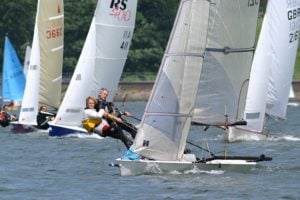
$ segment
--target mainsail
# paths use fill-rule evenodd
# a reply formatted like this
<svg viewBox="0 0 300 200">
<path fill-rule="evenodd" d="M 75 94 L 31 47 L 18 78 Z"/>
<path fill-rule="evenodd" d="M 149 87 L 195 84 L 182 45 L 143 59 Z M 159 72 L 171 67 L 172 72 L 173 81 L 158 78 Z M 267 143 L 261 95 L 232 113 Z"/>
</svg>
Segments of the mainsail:
<svg viewBox="0 0 300 200">
<path fill-rule="evenodd" d="M 16 102 L 18 102 L 22 101 L 23 96 L 26 82 L 25 78 L 20 61 L 7 35 L 5 38 L 4 54 L 3 63 L 2 85 L 2 100 L 8 102 L 12 100 Z"/>
<path fill-rule="evenodd" d="M 226 119 L 224 115 L 228 115 L 229 120 L 235 120 L 242 114 L 247 88 L 247 81 L 249 77 L 253 53 L 258 12 L 259 1 L 231 0 L 217 0 L 213 1 L 201 0 L 182 0 L 177 15 L 169 41 L 154 88 L 148 103 L 134 143 L 136 147 L 135 152 L 145 157 L 160 160 L 180 160 L 183 154 L 191 122 L 193 121 L 206 124 L 224 124 Z"/>
<path fill-rule="evenodd" d="M 62 103 L 57 114 L 57 119 L 56 124 L 76 126 L 80 126 L 83 114 L 85 103 L 85 98 L 88 96 L 97 96 L 101 87 L 107 88 L 110 92 L 111 101 L 117 91 L 118 85 L 127 57 L 128 52 L 134 29 L 137 4 L 137 0 L 123 1 L 105 0 L 99 0 L 94 15 L 84 46 L 70 83 Z"/>
<path fill-rule="evenodd" d="M 277 117 L 284 118 L 286 114 L 286 110 L 289 96 L 292 79 L 298 44 L 298 35 L 300 25 L 299 16 L 292 14 L 300 9 L 300 1 L 274 0 L 269 0 L 263 22 L 252 66 L 245 110 L 244 118 L 247 122 L 247 126 L 240 127 L 243 129 L 262 133 L 265 119 L 265 113 Z M 235 130 L 233 127 L 231 131 Z"/>
<path fill-rule="evenodd" d="M 63 0 L 54 1 L 52 0 L 39 0 L 38 2 L 35 26 L 29 68 L 27 74 L 27 80 L 23 102 L 19 118 L 19 122 L 23 124 L 36 125 L 36 118 L 38 111 L 38 107 L 39 103 L 56 108 L 58 108 L 61 97 L 61 79 L 62 69 L 63 51 L 64 19 Z"/>
</svg>

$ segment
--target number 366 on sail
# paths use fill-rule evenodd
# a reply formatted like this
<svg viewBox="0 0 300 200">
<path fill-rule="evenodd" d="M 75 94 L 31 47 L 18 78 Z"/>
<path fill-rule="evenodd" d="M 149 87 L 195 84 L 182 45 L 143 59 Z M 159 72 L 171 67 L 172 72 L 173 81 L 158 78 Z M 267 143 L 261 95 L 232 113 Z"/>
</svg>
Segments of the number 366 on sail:
<svg viewBox="0 0 300 200">
<path fill-rule="evenodd" d="M 46 37 L 47 39 L 51 39 L 59 37 L 63 35 L 63 28 L 61 27 L 62 28 L 58 28 L 46 31 Z"/>
</svg>

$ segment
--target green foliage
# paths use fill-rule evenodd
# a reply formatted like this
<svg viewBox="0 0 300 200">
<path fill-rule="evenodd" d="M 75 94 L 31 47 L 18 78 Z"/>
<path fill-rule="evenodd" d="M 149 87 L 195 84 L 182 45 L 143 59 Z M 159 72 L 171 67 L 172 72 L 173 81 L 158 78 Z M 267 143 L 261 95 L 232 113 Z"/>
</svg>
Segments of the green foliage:
<svg viewBox="0 0 300 200">
<path fill-rule="evenodd" d="M 64 27 L 65 25 L 64 38 L 64 58 L 63 65 L 64 63 L 63 72 L 73 72 L 76 65 L 82 49 L 84 42 L 88 32 L 91 21 L 93 17 L 95 8 L 96 6 L 97 0 L 64 0 L 64 6 L 65 20 Z"/>
<path fill-rule="evenodd" d="M 135 30 L 127 61 L 125 67 L 125 72 L 136 73 L 144 73 L 151 72 L 155 74 L 158 69 L 173 25 L 180 0 L 139 0 L 138 4 Z M 24 58 L 26 46 L 32 42 L 37 0 L 1 0 L 0 13 L 0 63 L 2 64 L 3 55 L 4 37 L 7 32 L 22 62 Z M 64 0 L 65 19 L 64 56 L 64 72 L 72 73 L 79 57 L 96 7 L 97 0 Z M 298 53 L 295 69 L 295 78 L 300 80 L 300 56 Z M 260 9 L 260 15 L 263 16 L 266 6 L 267 0 L 261 0 Z M 260 29 L 261 22 L 258 26 L 257 37 Z M 263 21 L 261 16 L 259 22 Z"/>
<path fill-rule="evenodd" d="M 300 80 L 300 49 L 298 45 L 298 50 L 296 60 L 294 74 L 294 80 Z"/>
<path fill-rule="evenodd" d="M 138 3 L 136 22 L 136 26 L 134 34 L 127 61 L 125 67 L 124 72 L 157 72 L 158 68 L 159 68 L 161 59 L 168 40 L 169 35 L 172 28 L 179 3 L 179 0 L 143 0 Z"/>
<path fill-rule="evenodd" d="M 21 0 L 21 4 L 19 0 L 1 0 L 0 13 L 0 59 L 1 67 L 3 62 L 3 56 L 4 38 L 6 33 L 7 33 L 13 45 L 16 50 L 18 55 L 25 55 L 26 45 L 31 43 L 34 26 L 34 22 L 35 18 L 34 14 L 35 6 L 34 0 Z"/>
</svg>

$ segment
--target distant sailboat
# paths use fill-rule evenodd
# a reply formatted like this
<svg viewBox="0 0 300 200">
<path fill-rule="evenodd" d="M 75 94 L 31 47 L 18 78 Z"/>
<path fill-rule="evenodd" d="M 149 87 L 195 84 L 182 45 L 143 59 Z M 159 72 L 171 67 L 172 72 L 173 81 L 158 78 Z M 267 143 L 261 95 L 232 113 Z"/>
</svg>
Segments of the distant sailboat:
<svg viewBox="0 0 300 200">
<path fill-rule="evenodd" d="M 227 136 L 227 140 L 232 142 L 242 140 L 260 140 L 270 137 L 269 133 L 264 132 L 265 115 L 267 115 L 279 118 L 285 118 L 292 80 L 298 45 L 298 34 L 300 27 L 298 22 L 299 20 L 299 16 L 295 17 L 293 12 L 300 9 L 300 5 L 298 4 L 288 3 L 288 1 L 276 0 L 269 0 L 267 6 L 259 39 L 255 54 L 251 73 L 244 117 L 247 122 L 247 126 L 239 127 L 230 127 Z"/>
<path fill-rule="evenodd" d="M 250 4 L 244 0 L 217 0 L 213 1 L 193 0 L 182 0 L 180 5 L 174 25 L 151 96 L 146 107 L 138 132 L 131 150 L 139 159 L 131 160 L 132 156 L 127 156 L 117 159 L 117 164 L 113 165 L 119 167 L 122 175 L 131 175 L 155 173 L 170 173 L 174 172 L 181 173 L 191 170 L 248 170 L 254 167 L 258 162 L 271 159 L 264 156 L 253 157 L 235 156 L 218 156 L 209 151 L 209 157 L 197 157 L 192 153 L 184 154 L 188 136 L 192 122 L 199 125 L 226 126 L 240 124 L 237 120 L 244 108 L 247 88 L 247 81 L 249 77 L 254 48 L 254 40 L 257 21 L 259 2 L 255 1 Z"/>
<path fill-rule="evenodd" d="M 52 0 L 38 0 L 37 12 L 32 45 L 29 68 L 27 74 L 27 79 L 23 101 L 18 123 L 14 124 L 13 132 L 33 131 L 35 126 L 37 123 L 36 119 L 38 111 L 39 104 L 43 104 L 49 107 L 57 109 L 60 103 L 61 97 L 62 66 L 63 58 L 63 47 L 64 25 L 64 19 L 63 0 L 54 1 Z"/>
<path fill-rule="evenodd" d="M 3 63 L 2 84 L 2 101 L 7 103 L 12 101 L 15 102 L 15 105 L 20 105 L 23 98 L 26 80 L 23 71 L 22 66 L 18 57 L 8 37 L 8 36 L 5 37 L 4 56 Z"/>
<path fill-rule="evenodd" d="M 114 97 L 118 88 L 118 84 L 124 67 L 132 37 L 134 28 L 137 4 L 137 0 L 123 1 L 99 0 L 90 27 L 87 37 L 78 62 L 70 83 L 58 112 L 55 123 L 50 123 L 49 136 L 64 136 L 82 133 L 86 135 L 87 131 L 81 126 L 85 104 L 85 98 L 88 96 L 97 96 L 101 87 L 107 88 L 110 92 L 110 98 Z"/>
</svg>

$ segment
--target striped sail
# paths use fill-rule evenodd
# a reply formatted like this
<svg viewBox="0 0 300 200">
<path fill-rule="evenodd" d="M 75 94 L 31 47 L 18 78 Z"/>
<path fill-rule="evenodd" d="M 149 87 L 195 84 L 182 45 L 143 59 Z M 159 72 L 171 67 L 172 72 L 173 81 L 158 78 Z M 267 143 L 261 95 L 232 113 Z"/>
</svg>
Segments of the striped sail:
<svg viewBox="0 0 300 200">
<path fill-rule="evenodd" d="M 36 115 L 37 117 L 39 103 L 54 107 L 58 107 L 60 101 L 61 89 L 61 82 L 63 51 L 63 32 L 64 22 L 63 1 L 61 0 L 56 1 L 50 0 L 39 0 L 38 2 L 36 19 L 29 67 L 27 73 L 27 79 L 23 101 L 18 123 L 32 125 L 36 125 Z"/>
<path fill-rule="evenodd" d="M 8 102 L 12 100 L 15 102 L 21 102 L 23 97 L 25 86 L 26 81 L 25 78 L 20 61 L 7 35 L 5 38 L 4 54 L 3 63 L 2 84 L 2 99 L 4 102 Z"/>
<path fill-rule="evenodd" d="M 246 83 L 249 76 L 254 43 L 258 10 L 258 4 L 250 4 L 244 0 L 217 0 L 213 1 L 201 0 L 182 0 L 178 12 L 169 41 L 153 91 L 149 100 L 137 135 L 134 143 L 136 147 L 135 152 L 145 157 L 160 160 L 180 160 L 183 154 L 188 134 L 192 120 L 201 123 L 224 123 L 225 107 L 230 118 L 235 119 L 239 110 L 243 108 L 243 96 L 247 90 Z"/>
<path fill-rule="evenodd" d="M 95 12 L 87 37 L 78 62 L 62 103 L 58 111 L 56 123 L 63 125 L 80 126 L 85 105 L 85 98 L 88 96 L 93 96 L 97 97 L 99 89 L 103 87 L 106 88 L 110 91 L 110 101 L 113 98 L 117 91 L 118 85 L 127 57 L 128 52 L 134 29 L 137 4 L 137 0 L 123 1 L 122 2 L 113 0 L 99 0 Z"/>
</svg>

